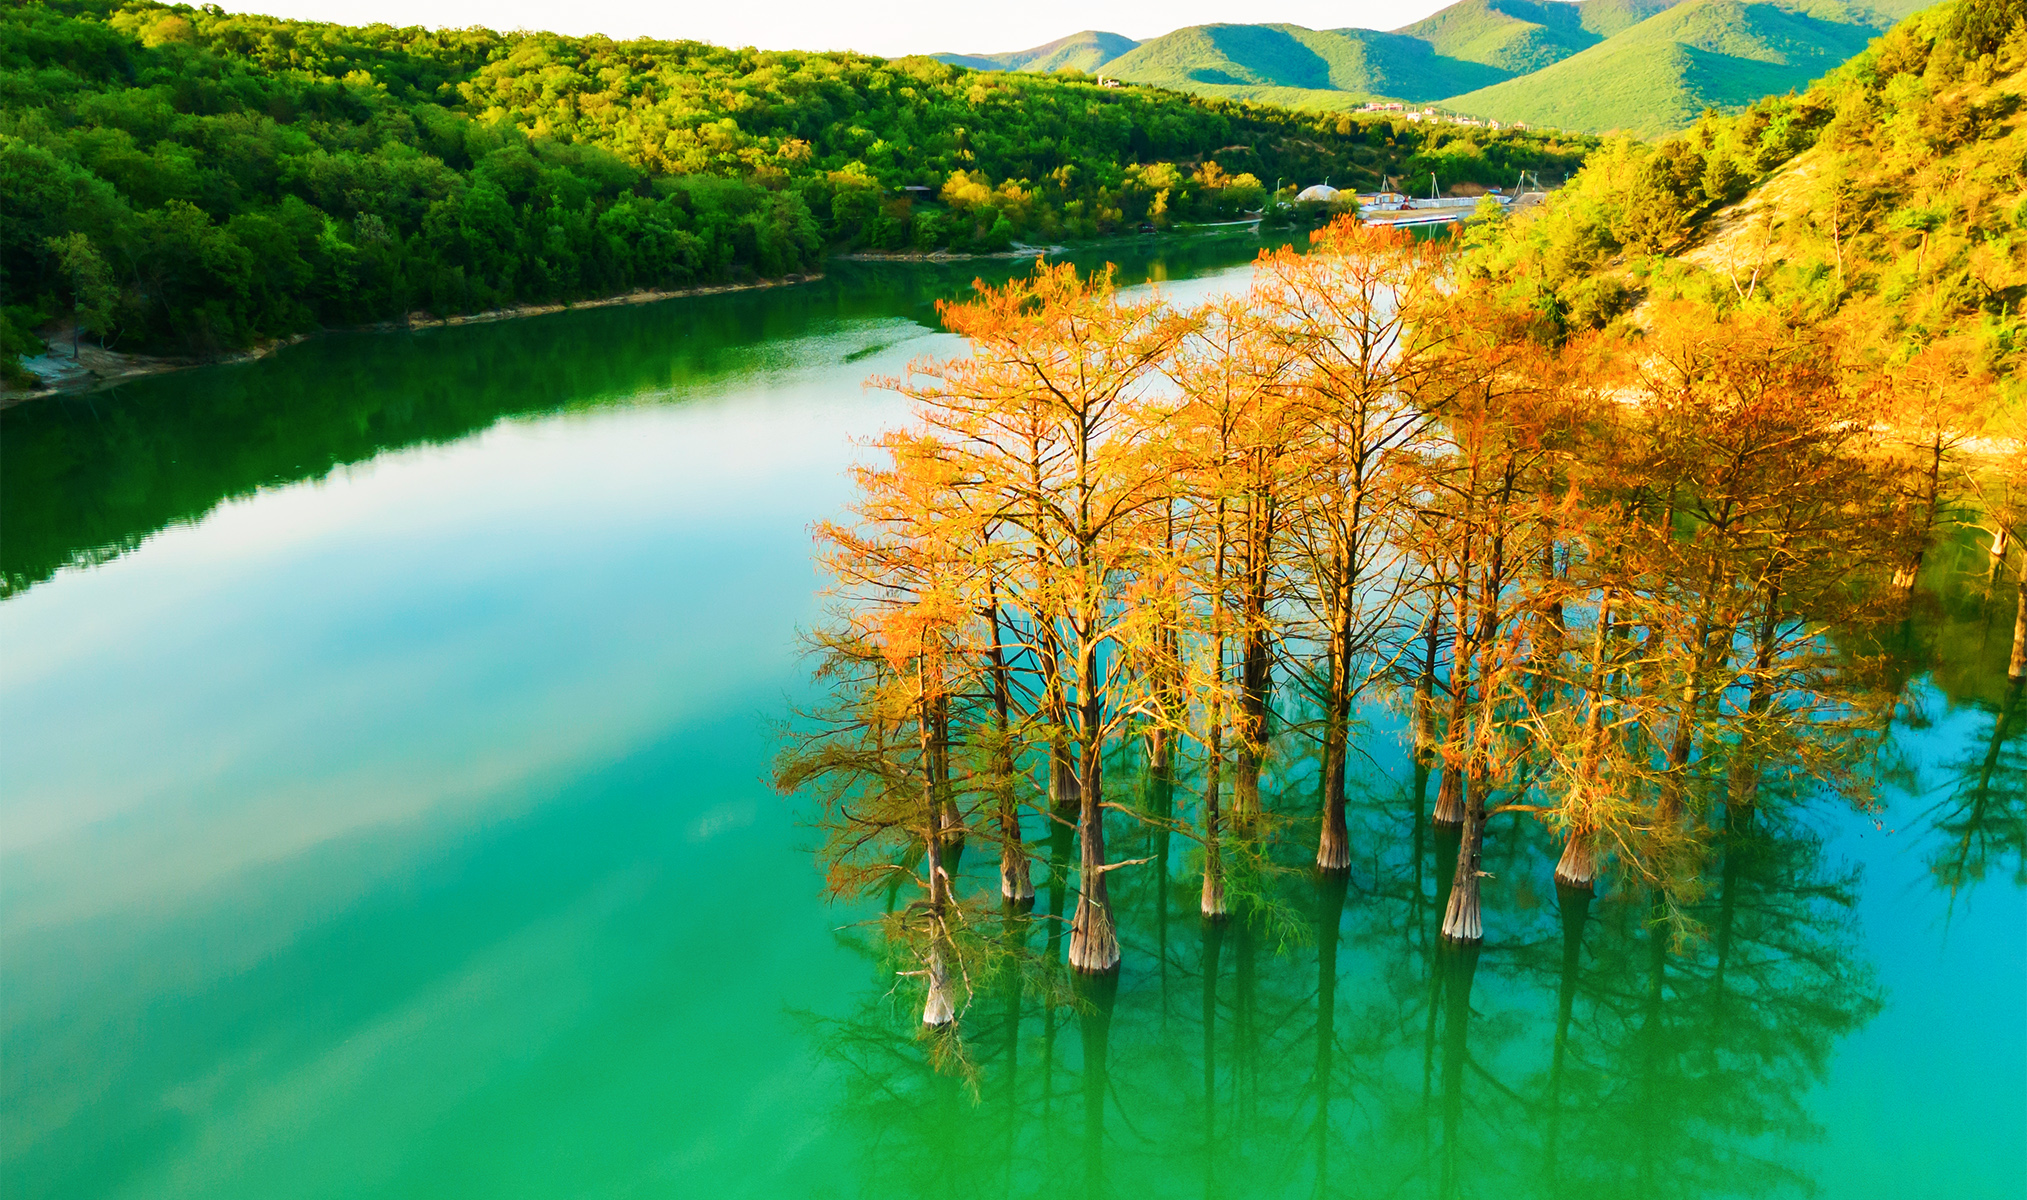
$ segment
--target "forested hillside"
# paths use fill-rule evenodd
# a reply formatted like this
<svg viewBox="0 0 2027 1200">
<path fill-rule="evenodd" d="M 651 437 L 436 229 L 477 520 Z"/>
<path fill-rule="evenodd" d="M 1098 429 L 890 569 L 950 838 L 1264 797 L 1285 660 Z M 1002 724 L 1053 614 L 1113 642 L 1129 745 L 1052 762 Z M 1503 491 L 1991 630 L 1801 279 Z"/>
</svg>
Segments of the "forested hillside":
<svg viewBox="0 0 2027 1200">
<path fill-rule="evenodd" d="M 1063 70 L 1075 70 L 1094 74 L 1106 63 L 1118 58 L 1139 44 L 1133 40 L 1110 32 L 1086 30 L 1023 51 L 983 54 L 943 53 L 932 57 L 949 64 L 979 70 L 998 70 L 1048 73 Z"/>
<path fill-rule="evenodd" d="M 1922 5 L 1920 0 L 1459 0 L 1422 20 L 1389 32 L 1355 28 L 1316 30 L 1288 24 L 1214 24 L 1188 27 L 1135 45 L 1123 39 L 1078 42 L 1074 63 L 1063 48 L 1088 34 L 1011 55 L 937 57 L 981 69 L 1048 71 L 1067 66 L 1196 94 L 1328 111 L 1347 111 L 1377 99 L 1427 104 L 1500 121 L 1652 136 L 1683 128 L 1706 109 L 1735 110 L 1765 95 L 1800 88 L 1863 49 L 1870 39 Z"/>
<path fill-rule="evenodd" d="M 1639 329 L 1658 307 L 1682 299 L 1723 310 L 1750 308 L 1777 312 L 1796 322 L 1832 325 L 1857 344 L 1934 382 L 1955 380 L 2017 408 L 2021 398 L 2022 301 L 2027 301 L 2027 197 L 2021 175 L 2027 141 L 2027 0 L 1959 0 L 1911 17 L 1830 77 L 1799 95 L 1766 98 L 1735 117 L 1707 117 L 1682 135 L 1654 145 L 1625 141 L 1603 150 L 1537 213 L 1473 230 L 1473 269 L 1507 281 L 1514 294 L 1529 297 L 1548 327 L 1567 332 L 1622 322 Z M 1959 435 L 1978 424 L 1960 414 L 1950 426 Z M 1981 378 L 1997 383 L 1997 391 L 1969 386 Z"/>
<path fill-rule="evenodd" d="M 1510 180 L 1518 167 L 1573 167 L 1587 147 L 1581 140 L 1450 135 L 1038 76 L 979 76 L 929 60 L 727 50 L 705 44 L 313 24 L 132 0 L 51 0 L 0 12 L 0 284 L 6 295 L 7 363 L 33 342 L 27 330 L 76 314 L 85 331 L 122 348 L 212 352 L 322 325 L 362 323 L 422 309 L 440 314 L 811 270 L 829 248 L 1002 250 L 1015 240 L 1084 237 L 1254 209 L 1274 179 L 1353 183 L 1434 170 L 1447 182 Z"/>
<path fill-rule="evenodd" d="M 1672 132 L 1692 122 L 1707 108 L 1732 111 L 1763 96 L 1802 87 L 1863 50 L 1885 25 L 1872 11 L 1829 3 L 1742 3 L 1737 0 L 1686 0 L 1578 53 L 1531 73 L 1445 101 L 1460 111 L 1499 119 L 1598 130 L 1620 130 L 1644 136 Z"/>
</svg>

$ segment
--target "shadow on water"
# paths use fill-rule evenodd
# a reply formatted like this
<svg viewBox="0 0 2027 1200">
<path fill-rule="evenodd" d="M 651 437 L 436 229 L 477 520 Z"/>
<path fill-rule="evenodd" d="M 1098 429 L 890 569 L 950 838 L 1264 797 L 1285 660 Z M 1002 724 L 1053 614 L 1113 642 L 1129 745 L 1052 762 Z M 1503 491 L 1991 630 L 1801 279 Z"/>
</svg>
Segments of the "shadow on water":
<svg viewBox="0 0 2027 1200">
<path fill-rule="evenodd" d="M 0 510 L 7 514 L 7 536 L 0 546 L 0 596 L 31 588 L 65 567 L 96 564 L 128 552 L 161 529 L 198 520 L 222 501 L 301 481 L 407 447 L 455 442 L 507 420 L 634 402 L 674 402 L 757 372 L 829 366 L 842 370 L 939 325 L 935 301 L 965 295 L 975 278 L 993 282 L 1030 269 L 1024 261 L 995 259 L 957 262 L 833 263 L 825 277 L 809 283 L 414 332 L 334 334 L 247 364 L 206 368 L 147 378 L 97 393 L 32 401 L 0 411 Z M 1184 278 L 1242 265 L 1264 244 L 1253 236 L 1225 236 L 1116 242 L 1071 256 L 1085 268 L 1116 262 L 1123 285 Z"/>
</svg>

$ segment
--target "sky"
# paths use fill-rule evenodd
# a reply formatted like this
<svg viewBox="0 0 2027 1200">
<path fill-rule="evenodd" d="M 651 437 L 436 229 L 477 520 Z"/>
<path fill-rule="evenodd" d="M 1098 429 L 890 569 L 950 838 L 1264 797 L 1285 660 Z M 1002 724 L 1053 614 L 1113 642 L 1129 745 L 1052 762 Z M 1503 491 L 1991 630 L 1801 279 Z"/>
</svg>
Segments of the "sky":
<svg viewBox="0 0 2027 1200">
<path fill-rule="evenodd" d="M 947 0 L 881 0 L 859 5 L 832 0 L 768 0 L 764 3 L 629 0 L 399 0 L 225 0 L 227 10 L 363 24 L 381 21 L 402 25 L 544 29 L 562 33 L 685 38 L 727 45 L 776 49 L 853 50 L 886 56 L 951 51 L 969 53 L 1021 50 L 1083 29 L 1099 29 L 1143 40 L 1184 26 L 1214 22 L 1289 23 L 1315 28 L 1397 28 L 1443 7 L 1448 0 L 1275 0 L 1264 8 L 1228 0 L 1179 0 L 1158 4 L 1132 0 L 1027 0 L 1014 4 L 951 3 Z"/>
</svg>

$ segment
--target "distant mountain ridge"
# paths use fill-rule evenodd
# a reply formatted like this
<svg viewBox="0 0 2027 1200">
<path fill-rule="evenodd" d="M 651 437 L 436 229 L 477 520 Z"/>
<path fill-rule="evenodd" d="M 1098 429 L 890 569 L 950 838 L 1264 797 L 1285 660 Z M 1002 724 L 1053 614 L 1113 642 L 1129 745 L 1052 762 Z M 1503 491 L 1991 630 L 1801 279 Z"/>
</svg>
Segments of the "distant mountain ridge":
<svg viewBox="0 0 2027 1200">
<path fill-rule="evenodd" d="M 1649 135 L 1684 127 L 1707 107 L 1728 109 L 1806 84 L 1865 48 L 1870 40 L 1922 5 L 1920 0 L 1876 0 L 1868 5 L 1820 0 L 1460 0 L 1428 17 L 1392 31 L 1351 28 L 1316 30 L 1289 24 L 1212 24 L 1186 27 L 1144 42 L 1100 31 L 1085 31 L 1029 50 L 993 55 L 936 54 L 940 61 L 981 70 L 1051 71 L 1069 68 L 1186 92 L 1325 110 L 1347 110 L 1375 100 L 1435 105 L 1476 116 L 1602 132 L 1617 130 Z"/>
<path fill-rule="evenodd" d="M 1106 63 L 1118 58 L 1139 45 L 1135 40 L 1113 33 L 1091 30 L 1085 30 L 1025 51 L 976 55 L 945 53 L 932 56 L 942 62 L 981 70 L 1028 71 L 1042 73 L 1071 69 L 1093 73 Z"/>
</svg>

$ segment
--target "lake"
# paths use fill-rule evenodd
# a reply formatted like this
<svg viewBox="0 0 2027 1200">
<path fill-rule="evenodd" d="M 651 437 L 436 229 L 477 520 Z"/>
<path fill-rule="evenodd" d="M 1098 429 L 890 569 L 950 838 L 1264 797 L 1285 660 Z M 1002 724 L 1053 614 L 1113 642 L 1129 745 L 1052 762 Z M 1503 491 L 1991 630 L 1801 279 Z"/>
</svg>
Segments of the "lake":
<svg viewBox="0 0 2027 1200">
<path fill-rule="evenodd" d="M 1115 876 L 1125 968 L 1052 1007 L 1030 988 L 982 987 L 962 1017 L 959 1065 L 939 1073 L 862 909 L 827 904 L 799 806 L 767 783 L 784 721 L 812 692 L 798 634 L 823 616 L 809 526 L 842 510 L 863 438 L 906 419 L 906 405 L 865 381 L 963 348 L 938 327 L 932 304 L 1016 263 L 840 264 L 815 283 L 412 333 L 329 335 L 250 364 L 197 370 L 0 412 L 0 648 L 0 969 L 0 1187 L 13 1197 L 868 1196 L 2027 1195 L 2027 897 L 2015 829 L 2027 800 L 2027 710 L 2003 677 L 2013 609 L 1966 538 L 1933 553 L 1925 591 L 1900 626 L 1842 634 L 1898 666 L 1903 716 L 1879 752 L 1889 805 L 1871 816 L 1810 804 L 1729 839 L 1697 914 L 1706 935 L 1677 946 L 1650 925 L 1646 897 L 1608 887 L 1581 912 L 1554 891 L 1547 836 L 1504 815 L 1488 837 L 1487 944 L 1468 956 L 1437 945 L 1442 844 L 1391 710 L 1370 713 L 1347 880 L 1287 871 L 1275 919 L 1203 925 L 1185 847 L 1121 828 L 1113 854 L 1159 861 Z M 1250 238 L 1110 246 L 1123 280 L 1186 300 L 1243 284 Z M 1945 829 L 1933 814 L 1984 779 L 1988 812 Z M 1060 954 L 1046 920 L 1007 921 L 1006 937 Z M 1942 888 L 1935 865 L 1974 853 L 1983 877 Z M 1039 914 L 1065 911 L 1061 874 L 1037 873 Z M 1066 862 L 1067 844 L 1035 830 L 1040 857 Z"/>
</svg>

